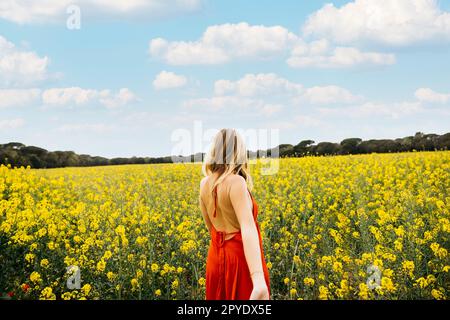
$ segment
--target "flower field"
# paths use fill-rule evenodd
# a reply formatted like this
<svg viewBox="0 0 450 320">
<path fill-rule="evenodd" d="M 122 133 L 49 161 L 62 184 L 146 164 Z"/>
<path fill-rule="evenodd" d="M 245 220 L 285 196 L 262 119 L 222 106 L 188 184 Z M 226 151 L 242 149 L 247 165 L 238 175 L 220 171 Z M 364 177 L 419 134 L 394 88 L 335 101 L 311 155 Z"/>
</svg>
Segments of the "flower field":
<svg viewBox="0 0 450 320">
<path fill-rule="evenodd" d="M 198 189 L 201 176 L 200 164 L 156 164 L 38 170 L 0 166 L 0 294 L 17 299 L 203 299 L 205 292 L 205 265 L 209 236 L 198 207 Z M 271 276 L 272 295 L 274 299 L 449 299 L 450 292 L 450 152 L 415 152 L 411 153 L 280 159 L 278 174 L 261 175 L 262 162 L 251 166 L 255 186 L 253 193 L 260 207 L 259 221 L 264 239 L 264 249 Z M 78 266 L 82 283 L 79 288 L 68 289 L 68 266 Z"/>
</svg>

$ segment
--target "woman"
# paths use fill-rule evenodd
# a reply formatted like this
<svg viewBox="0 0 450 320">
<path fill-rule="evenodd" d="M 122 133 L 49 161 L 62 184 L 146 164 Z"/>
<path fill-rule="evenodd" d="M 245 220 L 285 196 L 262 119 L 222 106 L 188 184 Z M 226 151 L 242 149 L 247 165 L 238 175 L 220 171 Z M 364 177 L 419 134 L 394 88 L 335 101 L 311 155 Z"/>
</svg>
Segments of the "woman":
<svg viewBox="0 0 450 320">
<path fill-rule="evenodd" d="M 258 208 L 256 202 L 251 193 L 252 181 L 249 174 L 247 152 L 245 145 L 240 135 L 234 129 L 223 129 L 215 136 L 211 149 L 207 155 L 203 167 L 203 172 L 205 176 L 200 183 L 200 205 L 202 214 L 211 237 L 206 266 L 206 299 L 235 300 L 246 300 L 250 299 L 263 300 L 269 299 L 270 295 L 269 275 L 263 253 L 261 236 L 257 220 Z"/>
</svg>

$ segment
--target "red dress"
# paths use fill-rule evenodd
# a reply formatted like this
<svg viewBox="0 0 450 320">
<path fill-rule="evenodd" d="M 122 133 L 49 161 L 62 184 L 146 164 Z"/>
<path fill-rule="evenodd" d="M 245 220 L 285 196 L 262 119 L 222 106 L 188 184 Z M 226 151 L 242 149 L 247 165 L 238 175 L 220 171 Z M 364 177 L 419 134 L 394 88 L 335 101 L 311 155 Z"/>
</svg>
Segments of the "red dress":
<svg viewBox="0 0 450 320">
<path fill-rule="evenodd" d="M 244 252 L 241 231 L 226 234 L 235 234 L 231 239 L 225 240 L 226 233 L 221 231 L 217 231 L 212 224 L 211 229 L 211 237 L 206 266 L 206 300 L 249 300 L 253 287 L 252 281 Z M 253 208 L 253 216 L 257 229 L 259 240 L 261 254 L 261 258 L 265 280 L 270 293 L 270 285 L 269 274 L 263 253 L 262 240 L 259 227 L 257 220 L 258 210 L 257 204 L 250 191 L 249 192 L 252 200 Z M 214 217 L 216 216 L 217 198 L 217 193 L 214 189 L 215 200 Z"/>
</svg>

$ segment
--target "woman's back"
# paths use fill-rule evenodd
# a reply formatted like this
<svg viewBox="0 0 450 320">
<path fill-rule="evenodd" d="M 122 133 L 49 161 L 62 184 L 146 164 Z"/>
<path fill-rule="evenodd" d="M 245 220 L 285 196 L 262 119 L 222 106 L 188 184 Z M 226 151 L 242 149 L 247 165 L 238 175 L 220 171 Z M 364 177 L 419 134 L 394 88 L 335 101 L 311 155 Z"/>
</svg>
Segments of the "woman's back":
<svg viewBox="0 0 450 320">
<path fill-rule="evenodd" d="M 201 212 L 211 237 L 206 264 L 206 299 L 218 299 L 223 300 L 236 299 L 240 300 L 253 299 L 270 299 L 269 275 L 262 248 L 262 238 L 257 221 L 258 207 L 254 198 L 249 191 L 252 185 L 252 181 L 249 170 L 247 153 L 242 137 L 233 129 L 222 129 L 217 133 L 205 158 L 202 170 L 205 177 L 200 184 L 199 200 Z"/>
<path fill-rule="evenodd" d="M 236 215 L 230 196 L 230 190 L 233 185 L 241 183 L 243 179 L 241 176 L 234 174 L 228 176 L 220 183 L 216 186 L 217 196 L 217 203 L 212 191 L 213 185 L 216 179 L 217 175 L 211 175 L 204 178 L 203 179 L 200 186 L 200 196 L 203 203 L 207 210 L 209 218 L 216 230 L 223 231 L 227 233 L 235 232 L 240 230 L 239 222 Z M 249 193 L 247 192 L 244 199 L 247 201 L 251 213 L 252 211 L 252 202 Z"/>
</svg>

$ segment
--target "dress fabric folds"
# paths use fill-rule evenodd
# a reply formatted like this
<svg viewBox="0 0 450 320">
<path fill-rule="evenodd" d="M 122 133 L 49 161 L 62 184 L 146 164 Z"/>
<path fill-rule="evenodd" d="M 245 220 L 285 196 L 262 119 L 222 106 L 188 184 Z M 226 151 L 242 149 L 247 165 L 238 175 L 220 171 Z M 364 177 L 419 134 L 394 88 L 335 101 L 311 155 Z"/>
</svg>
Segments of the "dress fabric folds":
<svg viewBox="0 0 450 320">
<path fill-rule="evenodd" d="M 253 287 L 249 269 L 246 260 L 243 247 L 242 237 L 240 231 L 232 233 L 226 233 L 221 231 L 217 231 L 212 224 L 210 233 L 211 237 L 206 266 L 206 300 L 249 300 Z M 265 280 L 270 293 L 270 285 L 269 274 L 263 253 L 262 240 L 259 226 L 257 221 L 258 209 L 257 203 L 249 190 L 253 206 L 253 216 L 257 229 L 260 244 L 261 258 Z M 214 190 L 215 200 L 214 217 L 216 216 L 217 200 L 217 190 Z M 232 238 L 225 240 L 225 236 L 229 234 L 235 234 Z"/>
</svg>

